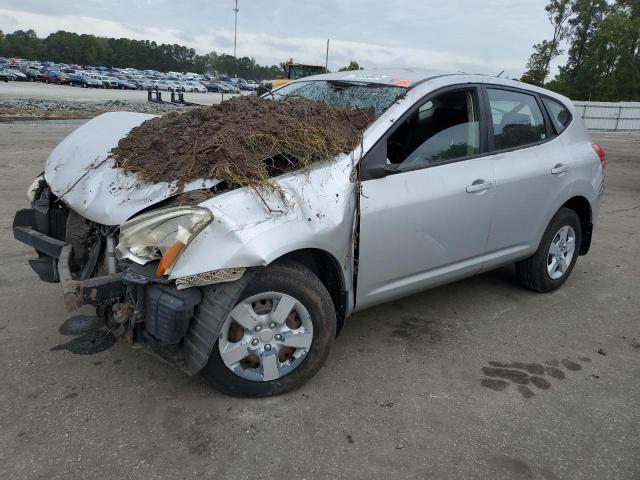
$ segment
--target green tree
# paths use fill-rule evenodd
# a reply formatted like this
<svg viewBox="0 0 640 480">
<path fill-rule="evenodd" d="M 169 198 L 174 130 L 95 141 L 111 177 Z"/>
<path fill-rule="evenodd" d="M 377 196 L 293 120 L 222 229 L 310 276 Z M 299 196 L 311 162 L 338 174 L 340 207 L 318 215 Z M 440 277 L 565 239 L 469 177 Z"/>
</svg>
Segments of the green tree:
<svg viewBox="0 0 640 480">
<path fill-rule="evenodd" d="M 349 71 L 362 70 L 361 66 L 359 65 L 357 61 L 353 60 L 352 60 L 348 66 L 343 67 L 338 70 L 341 71 Z"/>
<path fill-rule="evenodd" d="M 31 30 L 24 31 L 22 30 L 18 30 L 10 34 L 6 34 L 3 42 L 3 48 L 2 55 L 7 56 L 34 59 L 39 59 L 42 53 L 42 40 L 37 37 L 35 31 Z"/>
<path fill-rule="evenodd" d="M 573 74 L 574 78 L 581 73 L 585 57 L 589 51 L 590 44 L 595 33 L 605 17 L 610 12 L 610 7 L 606 0 L 573 0 L 572 9 L 572 16 L 568 21 L 570 29 L 570 47 L 568 51 L 568 60 L 567 67 Z"/>
<path fill-rule="evenodd" d="M 577 100 L 600 100 L 604 101 L 637 100 L 640 96 L 640 0 L 571 0 L 564 2 L 566 23 L 565 31 L 553 29 L 561 34 L 536 45 L 528 64 L 528 70 L 521 80 L 542 85 L 546 79 L 551 58 L 559 53 L 561 42 L 553 41 L 558 38 L 567 40 L 568 55 L 566 64 L 560 67 L 558 75 L 544 86 Z M 551 0 L 547 8 L 547 12 L 562 12 L 563 1 Z M 559 14 L 551 20 L 553 25 L 563 25 L 559 20 L 564 16 Z"/>
<path fill-rule="evenodd" d="M 551 61 L 563 52 L 560 46 L 561 42 L 566 38 L 568 31 L 567 22 L 571 13 L 570 4 L 571 0 L 551 0 L 549 4 L 545 7 L 550 22 L 554 29 L 552 40 L 544 40 L 540 43 L 534 45 L 534 52 L 531 56 L 527 64 L 528 69 L 520 80 L 525 82 L 540 86 L 544 84 L 550 72 L 550 67 Z"/>
</svg>

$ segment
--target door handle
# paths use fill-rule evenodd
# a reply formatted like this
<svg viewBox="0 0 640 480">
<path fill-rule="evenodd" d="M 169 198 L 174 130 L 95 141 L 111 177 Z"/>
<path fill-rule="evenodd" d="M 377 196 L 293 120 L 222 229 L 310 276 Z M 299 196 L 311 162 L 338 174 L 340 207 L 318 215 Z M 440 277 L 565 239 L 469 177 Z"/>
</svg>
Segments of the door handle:
<svg viewBox="0 0 640 480">
<path fill-rule="evenodd" d="M 558 164 L 557 164 L 551 169 L 551 173 L 555 175 L 561 175 L 567 172 L 568 172 L 569 168 L 568 166 L 560 163 Z"/>
<path fill-rule="evenodd" d="M 491 189 L 494 185 L 494 181 L 486 181 L 481 179 L 475 181 L 469 186 L 466 187 L 466 193 L 476 193 Z"/>
</svg>

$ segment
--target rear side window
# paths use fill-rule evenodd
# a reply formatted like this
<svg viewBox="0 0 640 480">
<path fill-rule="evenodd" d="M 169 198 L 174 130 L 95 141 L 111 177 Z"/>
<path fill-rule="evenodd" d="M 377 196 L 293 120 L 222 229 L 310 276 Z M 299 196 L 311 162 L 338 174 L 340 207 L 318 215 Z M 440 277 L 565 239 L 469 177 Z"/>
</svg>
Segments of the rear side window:
<svg viewBox="0 0 640 480">
<path fill-rule="evenodd" d="M 566 107 L 560 103 L 556 101 L 552 100 L 548 98 L 543 98 L 543 102 L 545 106 L 557 133 L 559 134 L 563 132 L 567 127 L 571 121 L 572 118 L 570 113 Z"/>
<path fill-rule="evenodd" d="M 543 115 L 535 96 L 530 94 L 498 89 L 488 89 L 494 137 L 494 150 L 500 150 L 525 146 L 539 142 L 547 138 L 546 128 Z"/>
</svg>

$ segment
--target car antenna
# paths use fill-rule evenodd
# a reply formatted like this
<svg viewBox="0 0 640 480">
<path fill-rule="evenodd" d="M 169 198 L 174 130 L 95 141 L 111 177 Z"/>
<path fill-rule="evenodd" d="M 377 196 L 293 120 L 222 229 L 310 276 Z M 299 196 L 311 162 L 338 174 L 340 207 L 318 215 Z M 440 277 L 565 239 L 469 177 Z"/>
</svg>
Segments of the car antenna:
<svg viewBox="0 0 640 480">
<path fill-rule="evenodd" d="M 497 79 L 498 77 L 499 79 L 504 72 L 504 70 L 503 70 L 497 75 Z"/>
</svg>

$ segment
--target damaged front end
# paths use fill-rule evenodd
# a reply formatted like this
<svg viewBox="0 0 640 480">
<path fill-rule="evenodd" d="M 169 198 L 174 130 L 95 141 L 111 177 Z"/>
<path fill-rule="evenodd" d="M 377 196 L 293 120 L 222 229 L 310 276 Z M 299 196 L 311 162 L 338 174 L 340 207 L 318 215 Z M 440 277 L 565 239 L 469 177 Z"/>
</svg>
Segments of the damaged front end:
<svg viewBox="0 0 640 480">
<path fill-rule="evenodd" d="M 61 283 L 67 309 L 71 311 L 90 304 L 112 334 L 136 344 L 147 344 L 158 354 L 191 375 L 203 369 L 222 328 L 223 321 L 258 270 L 286 257 L 316 268 L 330 292 L 340 322 L 354 309 L 353 256 L 357 185 L 354 181 L 354 166 L 362 151 L 339 155 L 336 159 L 277 176 L 277 188 L 261 190 L 248 187 L 232 187 L 216 180 L 194 180 L 186 183 L 146 182 L 121 169 L 109 154 L 126 132 L 150 118 L 139 114 L 105 114 L 86 123 L 61 142 L 48 158 L 45 170 L 28 191 L 31 208 L 18 211 L 13 224 L 14 238 L 34 248 L 38 257 L 28 261 L 43 281 Z M 223 299 L 206 319 L 201 313 L 204 294 L 214 287 Z"/>
<path fill-rule="evenodd" d="M 51 190 L 44 179 L 40 178 L 32 199 L 32 208 L 18 211 L 13 222 L 14 238 L 36 249 L 37 257 L 28 261 L 42 281 L 61 284 L 67 311 L 73 311 L 84 305 L 94 305 L 98 317 L 113 335 L 137 344 L 147 343 L 162 357 L 180 366 L 184 363 L 184 354 L 177 346 L 185 337 L 197 305 L 201 302 L 202 296 L 199 288 L 180 288 L 165 274 L 158 274 L 162 258 L 151 258 L 142 265 L 127 258 L 116 259 L 116 246 L 122 237 L 121 228 L 105 226 L 86 219 L 67 207 Z M 168 211 L 183 210 L 187 207 L 163 209 L 165 217 Z"/>
</svg>

